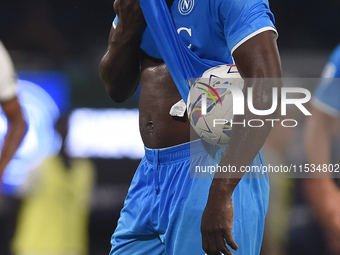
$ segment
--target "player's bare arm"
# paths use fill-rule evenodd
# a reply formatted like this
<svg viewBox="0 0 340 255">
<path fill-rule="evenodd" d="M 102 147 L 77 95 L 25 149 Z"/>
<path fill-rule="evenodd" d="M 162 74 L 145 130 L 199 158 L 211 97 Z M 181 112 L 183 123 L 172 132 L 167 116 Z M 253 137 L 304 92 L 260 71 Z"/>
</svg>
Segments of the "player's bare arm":
<svg viewBox="0 0 340 255">
<path fill-rule="evenodd" d="M 20 106 L 16 97 L 12 99 L 1 104 L 3 110 L 9 122 L 8 129 L 4 143 L 2 149 L 0 159 L 0 178 L 6 166 L 9 162 L 13 156 L 15 152 L 19 146 L 26 132 L 26 123 L 23 117 Z"/>
<path fill-rule="evenodd" d="M 253 87 L 253 101 L 255 109 L 269 109 L 272 104 L 272 88 L 276 86 L 280 91 L 281 83 L 280 79 L 270 79 L 270 81 L 262 78 L 281 78 L 281 67 L 279 55 L 276 42 L 276 34 L 270 30 L 259 34 L 250 39 L 238 47 L 233 54 L 234 59 L 239 71 L 243 78 L 253 78 L 251 79 L 245 79 L 245 85 L 244 92 L 249 87 Z M 239 249 L 232 236 L 233 208 L 232 194 L 241 177 L 239 172 L 236 176 L 231 173 L 224 173 L 222 174 L 216 174 L 211 186 L 207 205 L 203 213 L 201 227 L 203 248 L 208 255 L 222 254 L 232 254 L 226 246 L 225 242 L 233 249 Z M 264 143 L 271 129 L 271 123 L 268 123 L 260 128 L 255 128 L 247 126 L 235 125 L 226 151 L 220 162 L 221 166 L 229 164 L 235 166 L 238 170 L 242 166 L 249 166 Z M 240 122 L 251 119 L 264 119 L 264 116 L 256 116 L 245 109 L 245 116 L 235 116 L 234 121 Z M 276 112 L 271 116 L 266 116 L 265 118 L 276 117 Z"/>
<path fill-rule="evenodd" d="M 326 172 L 322 173 L 313 173 L 319 175 L 320 178 L 303 179 L 303 186 L 304 192 L 313 209 L 315 210 L 316 214 L 326 231 L 330 231 L 332 235 L 338 238 L 340 237 L 340 208 L 339 204 L 340 200 L 340 191 L 333 180 L 330 172 Z M 331 141 L 338 134 L 339 126 L 339 118 L 327 114 L 315 107 L 311 107 L 312 117 L 307 118 L 305 130 L 305 137 L 304 139 L 308 163 L 317 165 L 330 164 L 331 162 Z"/>
<path fill-rule="evenodd" d="M 123 102 L 134 93 L 138 86 L 140 77 L 140 61 L 141 53 L 139 47 L 141 40 L 141 34 L 146 24 L 138 0 L 116 0 L 114 3 L 114 10 L 119 18 L 116 28 L 112 28 L 109 37 L 108 48 L 100 63 L 100 76 L 104 82 L 107 93 L 114 101 Z"/>
<path fill-rule="evenodd" d="M 100 76 L 104 82 L 107 94 L 116 102 L 123 102 L 134 93 L 141 81 L 141 92 L 139 101 L 140 123 L 140 131 L 144 145 L 150 148 L 163 148 L 190 141 L 190 126 L 186 117 L 177 119 L 169 115 L 169 111 L 172 105 L 179 101 L 181 98 L 169 72 L 163 60 L 153 58 L 144 53 L 140 49 L 141 35 L 146 25 L 138 0 L 116 0 L 114 3 L 114 9 L 118 17 L 117 28 L 112 28 L 109 37 L 108 48 L 100 63 Z"/>
</svg>

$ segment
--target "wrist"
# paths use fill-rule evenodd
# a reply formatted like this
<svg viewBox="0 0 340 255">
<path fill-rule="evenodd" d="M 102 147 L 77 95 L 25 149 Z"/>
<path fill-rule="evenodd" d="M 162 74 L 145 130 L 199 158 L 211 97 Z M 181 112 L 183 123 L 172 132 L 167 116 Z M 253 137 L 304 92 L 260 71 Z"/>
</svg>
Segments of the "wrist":
<svg viewBox="0 0 340 255">
<path fill-rule="evenodd" d="M 210 188 L 209 197 L 213 195 L 214 199 L 219 198 L 223 199 L 226 198 L 231 198 L 232 195 L 240 179 L 232 178 L 215 178 L 213 180 Z"/>
<path fill-rule="evenodd" d="M 131 40 L 135 40 L 137 38 L 141 39 L 140 38 L 146 27 L 146 24 L 144 23 L 136 23 L 132 24 L 127 22 L 120 21 L 119 23 L 118 21 L 115 31 L 115 35 L 119 35 L 115 38 L 121 39 L 119 38 L 126 38 Z"/>
</svg>

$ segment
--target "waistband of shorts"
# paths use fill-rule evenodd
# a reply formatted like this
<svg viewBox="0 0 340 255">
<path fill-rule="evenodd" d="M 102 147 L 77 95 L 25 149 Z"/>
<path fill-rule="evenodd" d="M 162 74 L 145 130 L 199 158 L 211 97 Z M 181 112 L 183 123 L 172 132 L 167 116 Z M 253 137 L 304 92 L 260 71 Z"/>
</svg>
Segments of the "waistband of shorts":
<svg viewBox="0 0 340 255">
<path fill-rule="evenodd" d="M 170 147 L 158 149 L 150 149 L 145 146 L 145 156 L 148 162 L 153 162 L 154 158 L 155 152 L 158 151 L 158 163 L 168 163 L 176 161 L 191 158 L 189 157 L 202 154 L 207 153 L 207 150 L 212 151 L 216 151 L 220 149 L 220 147 L 214 146 L 202 141 L 201 139 L 185 143 Z"/>
</svg>

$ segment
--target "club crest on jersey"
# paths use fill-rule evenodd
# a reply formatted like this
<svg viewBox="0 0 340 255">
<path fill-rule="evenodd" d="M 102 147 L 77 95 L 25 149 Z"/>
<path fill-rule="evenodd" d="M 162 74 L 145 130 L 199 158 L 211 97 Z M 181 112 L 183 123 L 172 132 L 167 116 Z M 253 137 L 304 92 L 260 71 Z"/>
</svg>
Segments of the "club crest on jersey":
<svg viewBox="0 0 340 255">
<path fill-rule="evenodd" d="M 178 7 L 179 11 L 182 15 L 186 15 L 190 13 L 192 10 L 194 6 L 194 0 L 180 0 L 178 4 Z"/>
</svg>

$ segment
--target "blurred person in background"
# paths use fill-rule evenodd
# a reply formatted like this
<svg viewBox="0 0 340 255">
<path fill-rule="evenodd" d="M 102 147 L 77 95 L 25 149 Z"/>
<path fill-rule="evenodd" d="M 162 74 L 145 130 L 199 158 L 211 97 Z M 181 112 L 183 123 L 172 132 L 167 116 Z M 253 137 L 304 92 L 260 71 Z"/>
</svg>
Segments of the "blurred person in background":
<svg viewBox="0 0 340 255">
<path fill-rule="evenodd" d="M 83 158 L 71 158 L 66 148 L 66 140 L 68 132 L 68 116 L 62 115 L 55 126 L 62 139 L 62 144 L 59 154 L 47 157 L 37 169 L 37 176 L 34 188 L 24 199 L 19 214 L 17 228 L 13 242 L 13 253 L 17 255 L 39 254 L 40 255 L 63 255 L 67 254 L 78 255 L 87 255 L 89 250 L 88 229 L 90 198 L 94 181 L 95 171 L 94 166 L 90 160 Z"/>
<path fill-rule="evenodd" d="M 9 54 L 0 40 L 0 99 L 1 107 L 7 118 L 8 122 L 8 130 L 4 141 L 2 146 L 0 158 L 0 177 L 1 177 L 7 165 L 15 153 L 21 142 L 25 134 L 26 128 L 26 123 L 23 117 L 22 111 L 18 101 L 16 84 L 17 82 L 15 70 Z"/>
<path fill-rule="evenodd" d="M 14 66 L 8 53 L 1 41 L 0 42 L 0 102 L 2 110 L 7 119 L 7 123 L 8 128 L 4 139 L 2 145 L 0 145 L 1 150 L 0 159 L 0 188 L 1 186 L 1 178 L 8 164 L 14 155 L 20 144 L 26 132 L 26 123 L 23 117 L 22 111 L 17 96 L 17 81 Z M 4 195 L 0 193 L 0 255 L 6 255 L 10 254 L 9 247 L 10 240 L 12 239 L 15 227 L 16 217 L 16 213 L 20 203 L 15 198 Z"/>
<path fill-rule="evenodd" d="M 323 71 L 322 78 L 315 91 L 311 103 L 311 110 L 312 116 L 307 119 L 304 136 L 307 159 L 309 164 L 314 164 L 316 168 L 320 168 L 323 170 L 312 173 L 314 177 L 321 177 L 319 178 L 312 178 L 303 180 L 303 187 L 304 193 L 310 205 L 314 211 L 324 237 L 318 239 L 319 245 L 324 245 L 325 249 L 323 253 L 333 255 L 340 254 L 340 201 L 339 176 L 339 160 L 336 161 L 332 160 L 332 148 L 333 142 L 339 135 L 340 127 L 339 123 L 340 111 L 340 84 L 339 80 L 340 76 L 340 43 L 331 55 Z"/>
</svg>

